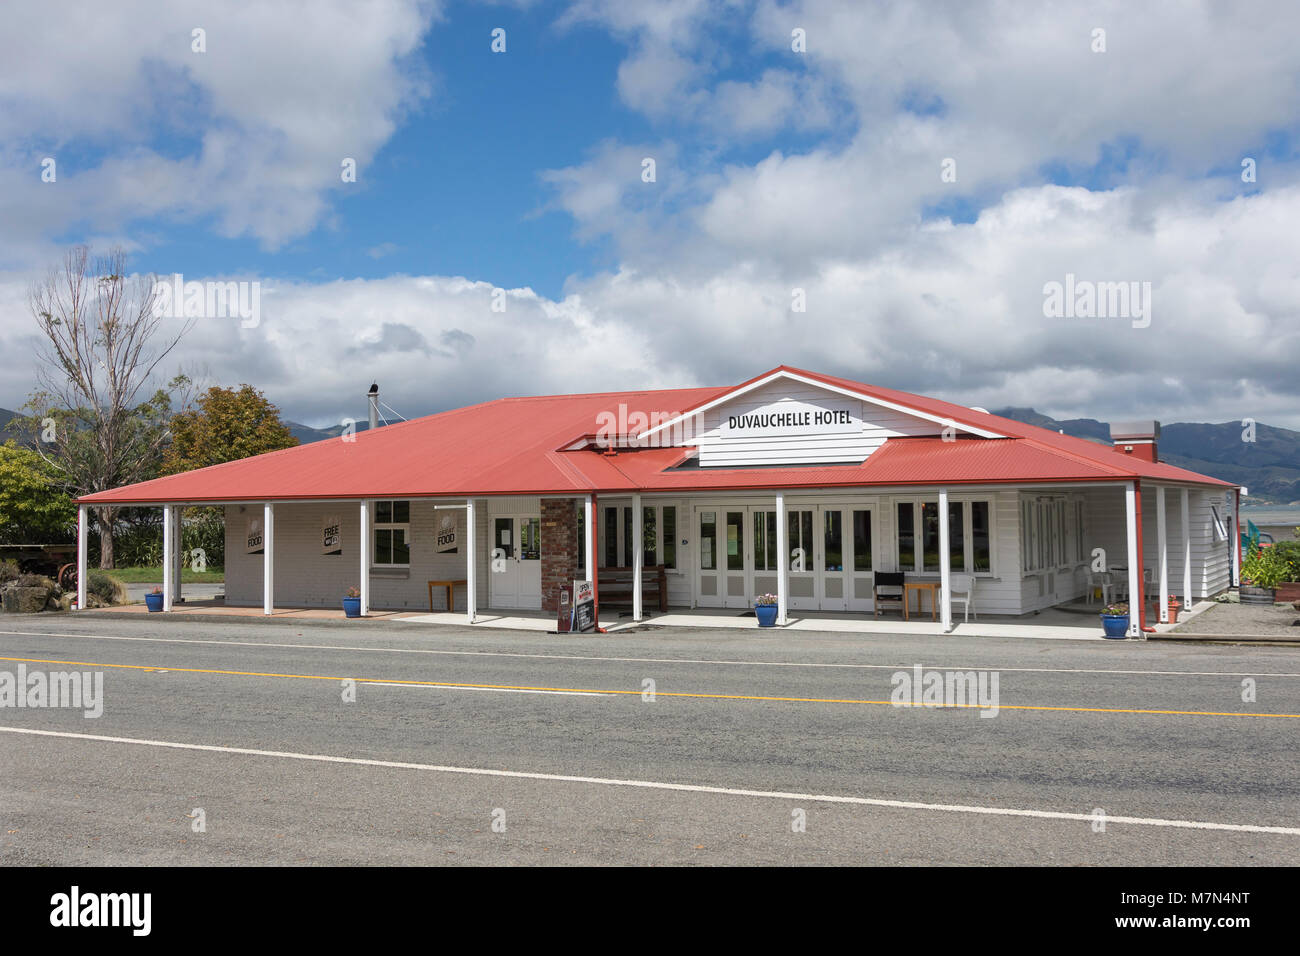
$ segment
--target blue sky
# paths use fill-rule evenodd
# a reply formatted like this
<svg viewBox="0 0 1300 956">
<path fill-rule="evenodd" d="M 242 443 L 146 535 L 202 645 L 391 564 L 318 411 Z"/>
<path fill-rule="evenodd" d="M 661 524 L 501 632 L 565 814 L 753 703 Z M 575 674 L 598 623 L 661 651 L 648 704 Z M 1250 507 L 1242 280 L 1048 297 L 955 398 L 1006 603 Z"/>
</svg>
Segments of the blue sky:
<svg viewBox="0 0 1300 956">
<path fill-rule="evenodd" d="M 1293 224 L 1300 212 L 1300 55 L 1293 46 L 1300 10 L 1279 1 L 1236 10 L 1195 0 L 1171 8 L 1109 0 L 1076 7 L 801 0 L 559 0 L 547 3 L 319 0 L 306 18 L 292 1 L 232 7 L 125 0 L 111 8 L 65 0 L 56 32 L 40 10 L 15 7 L 0 50 L 0 347 L 25 355 L 35 348 L 25 289 L 73 243 L 126 246 L 137 271 L 261 283 L 262 319 L 251 329 L 211 316 L 186 334 L 174 358 L 213 383 L 253 382 L 297 420 L 324 425 L 355 412 L 355 394 L 378 378 L 395 408 L 414 415 L 506 394 L 731 383 L 783 362 L 982 406 L 1023 405 L 1063 417 L 1259 420 L 1300 426 L 1300 284 Z M 1152 285 L 1153 322 L 1054 319 L 1044 314 L 1044 286 L 1066 276 Z M 0 369 L 0 406 L 18 406 L 34 386 L 27 362 Z M 342 158 L 358 159 L 358 183 L 339 181 Z M 57 183 L 40 181 L 42 158 L 57 159 Z M 1242 157 L 1256 160 L 1257 180 L 1241 181 Z M 656 160 L 656 182 L 641 181 L 642 158 Z M 494 28 L 506 29 L 506 53 L 491 52 Z M 195 26 L 206 29 L 207 51 L 190 49 Z M 950 158 L 958 179 L 940 179 Z"/>
</svg>

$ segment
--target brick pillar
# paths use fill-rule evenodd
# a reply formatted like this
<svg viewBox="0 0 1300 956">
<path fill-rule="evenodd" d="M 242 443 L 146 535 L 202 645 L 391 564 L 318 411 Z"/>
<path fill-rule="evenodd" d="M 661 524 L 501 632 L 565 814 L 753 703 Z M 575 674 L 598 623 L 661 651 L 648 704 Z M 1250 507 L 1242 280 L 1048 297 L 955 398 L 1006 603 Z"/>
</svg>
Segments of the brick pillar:
<svg viewBox="0 0 1300 956">
<path fill-rule="evenodd" d="M 581 502 L 573 499 L 541 499 L 541 564 L 542 610 L 555 613 L 559 606 L 560 585 L 571 585 L 574 579 L 584 577 L 584 570 L 578 566 L 578 512 Z"/>
</svg>

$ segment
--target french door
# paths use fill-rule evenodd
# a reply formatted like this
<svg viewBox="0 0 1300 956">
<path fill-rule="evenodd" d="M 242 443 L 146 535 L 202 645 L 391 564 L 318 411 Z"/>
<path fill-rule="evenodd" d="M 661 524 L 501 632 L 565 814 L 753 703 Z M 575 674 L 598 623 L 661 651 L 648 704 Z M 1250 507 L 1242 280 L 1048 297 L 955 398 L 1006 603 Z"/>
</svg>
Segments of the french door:
<svg viewBox="0 0 1300 956">
<path fill-rule="evenodd" d="M 786 508 L 786 555 L 778 554 L 775 508 L 762 507 L 697 507 L 698 575 L 697 603 L 706 607 L 748 607 L 756 596 L 777 591 L 778 562 L 785 560 L 787 573 L 787 604 L 791 609 L 871 611 L 874 556 L 873 505 L 801 505 Z"/>
</svg>

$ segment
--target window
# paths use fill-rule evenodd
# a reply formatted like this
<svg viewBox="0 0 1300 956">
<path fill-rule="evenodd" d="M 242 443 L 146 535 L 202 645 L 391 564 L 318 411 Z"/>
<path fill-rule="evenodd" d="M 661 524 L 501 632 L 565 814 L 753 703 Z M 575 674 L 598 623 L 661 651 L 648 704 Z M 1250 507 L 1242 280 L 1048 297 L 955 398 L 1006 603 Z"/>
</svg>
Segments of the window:
<svg viewBox="0 0 1300 956">
<path fill-rule="evenodd" d="M 813 510 L 798 509 L 787 511 L 788 548 L 789 572 L 803 572 L 811 573 L 814 569 Z"/>
<path fill-rule="evenodd" d="M 899 571 L 915 570 L 915 563 L 916 543 L 914 529 L 914 508 L 911 502 L 900 502 L 897 506 L 897 535 L 899 563 Z"/>
<path fill-rule="evenodd" d="M 871 519 L 872 512 L 868 510 L 853 510 L 854 572 L 868 572 L 872 570 L 872 552 Z"/>
<path fill-rule="evenodd" d="M 375 501 L 375 509 L 373 566 L 401 567 L 410 565 L 410 501 Z"/>
<path fill-rule="evenodd" d="M 661 511 L 663 532 L 660 539 L 660 563 L 670 569 L 676 569 L 676 506 L 662 506 Z"/>
<path fill-rule="evenodd" d="M 992 573 L 991 528 L 991 506 L 988 500 L 968 501 L 949 499 L 948 522 L 950 571 L 954 573 Z M 941 569 L 939 504 L 937 500 L 897 501 L 897 566 L 900 571 L 938 573 Z M 869 512 L 855 512 L 855 540 L 870 541 Z M 855 555 L 855 570 L 871 570 L 869 551 L 859 560 Z M 866 525 L 859 531 L 859 513 Z"/>
<path fill-rule="evenodd" d="M 618 546 L 618 508 L 608 506 L 604 511 L 603 546 L 604 555 L 603 566 L 608 567 L 614 567 L 618 566 L 619 551 Z"/>
<path fill-rule="evenodd" d="M 843 570 L 843 545 L 842 512 L 838 510 L 828 510 L 823 513 L 824 522 L 823 537 L 823 570 L 831 572 L 838 572 Z"/>
<path fill-rule="evenodd" d="M 743 510 L 735 512 L 726 512 L 726 545 L 727 571 L 745 571 L 744 514 Z"/>
<path fill-rule="evenodd" d="M 700 569 L 710 571 L 715 569 L 716 539 L 716 511 L 700 512 Z"/>
<path fill-rule="evenodd" d="M 775 511 L 755 511 L 754 516 L 754 537 L 755 571 L 777 571 L 777 549 L 776 534 L 777 530 L 776 515 Z"/>
<path fill-rule="evenodd" d="M 950 571 L 955 572 L 964 572 L 966 568 L 966 549 L 964 533 L 964 517 L 966 508 L 964 503 L 956 502 L 950 502 L 949 513 L 949 541 Z"/>
<path fill-rule="evenodd" d="M 1087 559 L 1083 502 L 1062 496 L 1046 497 L 1022 498 L 1020 505 L 1021 525 L 1020 536 L 1023 571 L 1033 572 L 1085 563 Z"/>
<path fill-rule="evenodd" d="M 985 501 L 975 501 L 970 503 L 971 517 L 973 570 L 977 573 L 991 571 L 990 529 L 989 520 L 989 503 Z"/>
<path fill-rule="evenodd" d="M 663 565 L 667 569 L 676 569 L 676 505 L 643 507 L 642 543 L 643 566 Z M 627 532 L 627 538 L 630 542 L 632 535 L 630 527 Z"/>
<path fill-rule="evenodd" d="M 1211 504 L 1212 522 L 1216 539 L 1220 541 L 1227 541 L 1229 536 L 1227 529 L 1216 505 Z"/>
<path fill-rule="evenodd" d="M 644 507 L 642 521 L 642 559 L 643 567 L 654 566 L 657 562 L 657 509 L 653 507 Z"/>
</svg>

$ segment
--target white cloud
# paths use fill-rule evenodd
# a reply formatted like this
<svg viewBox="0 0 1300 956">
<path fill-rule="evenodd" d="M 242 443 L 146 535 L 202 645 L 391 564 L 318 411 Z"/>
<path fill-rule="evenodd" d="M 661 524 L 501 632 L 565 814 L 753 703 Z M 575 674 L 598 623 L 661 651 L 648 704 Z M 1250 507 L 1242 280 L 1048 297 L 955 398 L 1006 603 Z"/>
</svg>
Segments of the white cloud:
<svg viewBox="0 0 1300 956">
<path fill-rule="evenodd" d="M 409 416 L 505 395 L 732 383 L 783 362 L 982 406 L 1029 405 L 1067 417 L 1158 417 L 1165 421 L 1254 419 L 1299 428 L 1300 275 L 1279 263 L 1275 250 L 1293 244 L 1291 224 L 1300 218 L 1300 187 L 1213 205 L 1171 204 L 1135 216 L 1142 194 L 1131 189 L 1100 193 L 1050 186 L 1017 190 L 971 225 L 938 224 L 915 230 L 907 241 L 869 257 L 820 264 L 799 280 L 807 295 L 807 313 L 791 312 L 791 280 L 747 262 L 704 275 L 630 269 L 571 283 L 564 300 L 549 300 L 528 289 L 509 290 L 505 313 L 492 312 L 492 283 L 440 276 L 307 283 L 263 282 L 262 325 L 240 330 L 237 320 L 204 320 L 185 339 L 177 363 L 206 363 L 219 383 L 254 382 L 296 419 L 322 423 L 358 416 L 369 382 L 379 380 L 387 403 Z M 1150 281 L 1155 299 L 1151 326 L 1137 329 L 1126 319 L 1051 319 L 1044 317 L 1042 286 L 1068 272 L 1097 281 Z M 29 355 L 32 341 L 18 276 L 0 282 L 0 347 Z M 29 371 L 18 363 L 6 363 L 0 373 L 0 405 L 18 403 L 30 388 Z"/>
<path fill-rule="evenodd" d="M 412 57 L 438 11 L 432 0 L 391 0 L 360 6 L 347 0 L 306 3 L 213 5 L 190 0 L 165 4 L 129 0 L 108 5 L 86 3 L 61 13 L 45 4 L 8 7 L 0 40 L 0 177 L 10 184 L 0 195 L 0 219 L 6 223 L 0 257 L 12 264 L 31 264 L 48 258 L 48 239 L 88 223 L 91 230 L 116 231 L 153 215 L 185 220 L 211 214 L 222 236 L 252 235 L 271 248 L 310 230 L 322 218 L 329 193 L 342 188 L 341 161 L 350 156 L 364 169 L 408 109 L 430 93 L 431 79 Z M 40 161 L 47 155 L 58 161 L 58 182 L 42 183 Z M 206 53 L 192 50 L 192 30 L 206 30 Z"/>
</svg>

